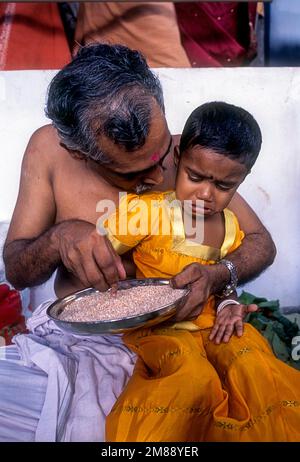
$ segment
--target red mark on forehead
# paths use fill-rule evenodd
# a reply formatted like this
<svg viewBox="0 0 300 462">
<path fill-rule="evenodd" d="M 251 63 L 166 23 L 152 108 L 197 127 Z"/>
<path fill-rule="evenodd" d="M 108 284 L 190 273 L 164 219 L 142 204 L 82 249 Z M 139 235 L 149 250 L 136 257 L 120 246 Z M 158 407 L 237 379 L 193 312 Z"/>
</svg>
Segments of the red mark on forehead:
<svg viewBox="0 0 300 462">
<path fill-rule="evenodd" d="M 155 153 L 151 156 L 151 160 L 154 162 L 157 162 L 159 159 L 159 153 Z"/>
</svg>

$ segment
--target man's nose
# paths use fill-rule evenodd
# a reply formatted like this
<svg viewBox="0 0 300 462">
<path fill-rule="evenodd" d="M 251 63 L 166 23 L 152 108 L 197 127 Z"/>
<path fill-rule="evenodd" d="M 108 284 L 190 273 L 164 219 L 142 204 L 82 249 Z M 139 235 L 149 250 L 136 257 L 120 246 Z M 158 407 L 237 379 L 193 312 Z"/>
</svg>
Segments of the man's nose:
<svg viewBox="0 0 300 462">
<path fill-rule="evenodd" d="M 197 189 L 196 194 L 197 199 L 205 201 L 212 201 L 213 197 L 213 184 L 209 181 L 203 181 L 198 185 Z"/>
<path fill-rule="evenodd" d="M 156 166 L 152 168 L 142 179 L 143 183 L 146 184 L 153 185 L 157 185 L 162 183 L 164 179 L 163 170 L 161 166 L 159 165 Z"/>
</svg>

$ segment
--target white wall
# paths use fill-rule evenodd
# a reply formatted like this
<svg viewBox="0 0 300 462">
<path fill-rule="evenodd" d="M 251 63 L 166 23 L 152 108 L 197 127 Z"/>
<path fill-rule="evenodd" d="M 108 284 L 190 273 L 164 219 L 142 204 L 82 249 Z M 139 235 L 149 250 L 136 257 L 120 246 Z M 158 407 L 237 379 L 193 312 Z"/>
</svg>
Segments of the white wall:
<svg viewBox="0 0 300 462">
<path fill-rule="evenodd" d="M 245 289 L 268 298 L 279 298 L 283 306 L 300 305 L 300 271 L 299 267 L 300 243 L 300 217 L 298 199 L 298 183 L 300 179 L 300 162 L 298 156 L 300 133 L 300 68 L 236 68 L 232 69 L 161 69 L 156 71 L 162 82 L 164 90 L 168 122 L 172 133 L 180 133 L 187 117 L 194 108 L 206 101 L 221 100 L 242 106 L 253 114 L 259 123 L 263 133 L 263 147 L 259 158 L 251 174 L 239 190 L 257 213 L 272 234 L 276 244 L 278 252 L 276 260 L 272 267 L 251 283 L 246 285 Z M 46 121 L 43 111 L 47 86 L 55 72 L 49 71 L 0 72 L 0 220 L 10 220 L 17 194 L 21 159 L 28 140 L 32 132 Z"/>
</svg>

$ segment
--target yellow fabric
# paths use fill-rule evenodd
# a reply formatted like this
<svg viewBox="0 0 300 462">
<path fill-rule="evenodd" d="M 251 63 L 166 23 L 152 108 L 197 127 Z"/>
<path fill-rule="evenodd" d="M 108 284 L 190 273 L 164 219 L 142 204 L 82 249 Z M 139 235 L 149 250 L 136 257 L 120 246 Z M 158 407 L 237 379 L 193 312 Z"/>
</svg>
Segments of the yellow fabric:
<svg viewBox="0 0 300 462">
<path fill-rule="evenodd" d="M 236 249 L 242 241 L 244 234 L 239 228 L 238 222 L 234 214 L 228 210 L 224 210 L 225 224 L 225 237 L 221 249 L 217 249 L 204 245 L 196 244 L 186 239 L 180 206 L 176 201 L 175 193 L 171 191 L 163 193 L 148 193 L 139 196 L 135 194 L 128 194 L 122 197 L 119 208 L 115 213 L 111 215 L 105 225 L 110 240 L 116 251 L 120 254 L 124 253 L 130 249 L 135 248 L 133 254 L 134 261 L 137 267 L 137 277 L 164 277 L 169 278 L 183 270 L 185 266 L 194 262 L 205 264 L 214 264 L 217 259 L 222 258 L 228 253 Z M 157 235 L 149 235 L 149 229 L 157 230 Z M 170 230 L 169 235 L 162 232 Z"/>
<path fill-rule="evenodd" d="M 207 339 L 215 320 L 214 298 L 210 297 L 198 319 L 192 324 L 200 330 L 194 331 L 191 325 L 183 323 L 182 328 L 156 327 L 136 330 L 124 336 L 124 343 L 139 355 L 133 375 L 108 416 L 106 424 L 106 440 L 122 442 L 132 441 L 145 442 L 229 441 L 300 441 L 300 373 L 279 360 L 274 356 L 266 340 L 250 325 L 246 324 L 242 338 L 232 336 L 229 343 L 217 345 Z M 194 261 L 204 264 L 214 264 L 208 256 L 216 253 L 216 249 L 208 249 L 204 246 L 195 246 L 196 257 L 190 256 L 191 244 L 185 241 L 187 254 L 184 254 L 184 239 L 179 217 L 174 211 L 173 236 L 151 236 L 141 233 L 136 237 L 116 235 L 114 245 L 132 247 L 137 244 L 135 259 L 140 275 L 170 277 Z M 225 256 L 239 246 L 243 237 L 235 217 L 231 212 L 225 212 L 225 238 L 218 255 Z M 120 207 L 126 215 L 133 213 L 132 205 L 138 203 L 139 197 L 129 195 Z M 173 199 L 172 193 L 147 196 L 147 201 L 154 197 Z M 109 230 L 118 219 L 114 215 L 110 223 Z M 201 252 L 207 259 L 200 258 Z"/>
</svg>

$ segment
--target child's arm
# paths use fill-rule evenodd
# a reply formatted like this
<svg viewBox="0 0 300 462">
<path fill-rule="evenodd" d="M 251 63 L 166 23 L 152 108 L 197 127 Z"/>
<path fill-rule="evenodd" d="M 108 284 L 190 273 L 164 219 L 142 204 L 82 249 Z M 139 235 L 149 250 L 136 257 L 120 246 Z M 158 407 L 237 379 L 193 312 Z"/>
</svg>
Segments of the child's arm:
<svg viewBox="0 0 300 462">
<path fill-rule="evenodd" d="M 222 342 L 227 343 L 230 339 L 234 332 L 240 338 L 243 334 L 243 319 L 247 313 L 257 311 L 258 306 L 254 304 L 246 305 L 240 304 L 237 299 L 237 293 L 235 292 L 227 297 L 217 298 L 216 307 L 216 317 L 214 326 L 209 337 L 210 340 L 214 340 L 215 344 L 219 344 Z"/>
</svg>

